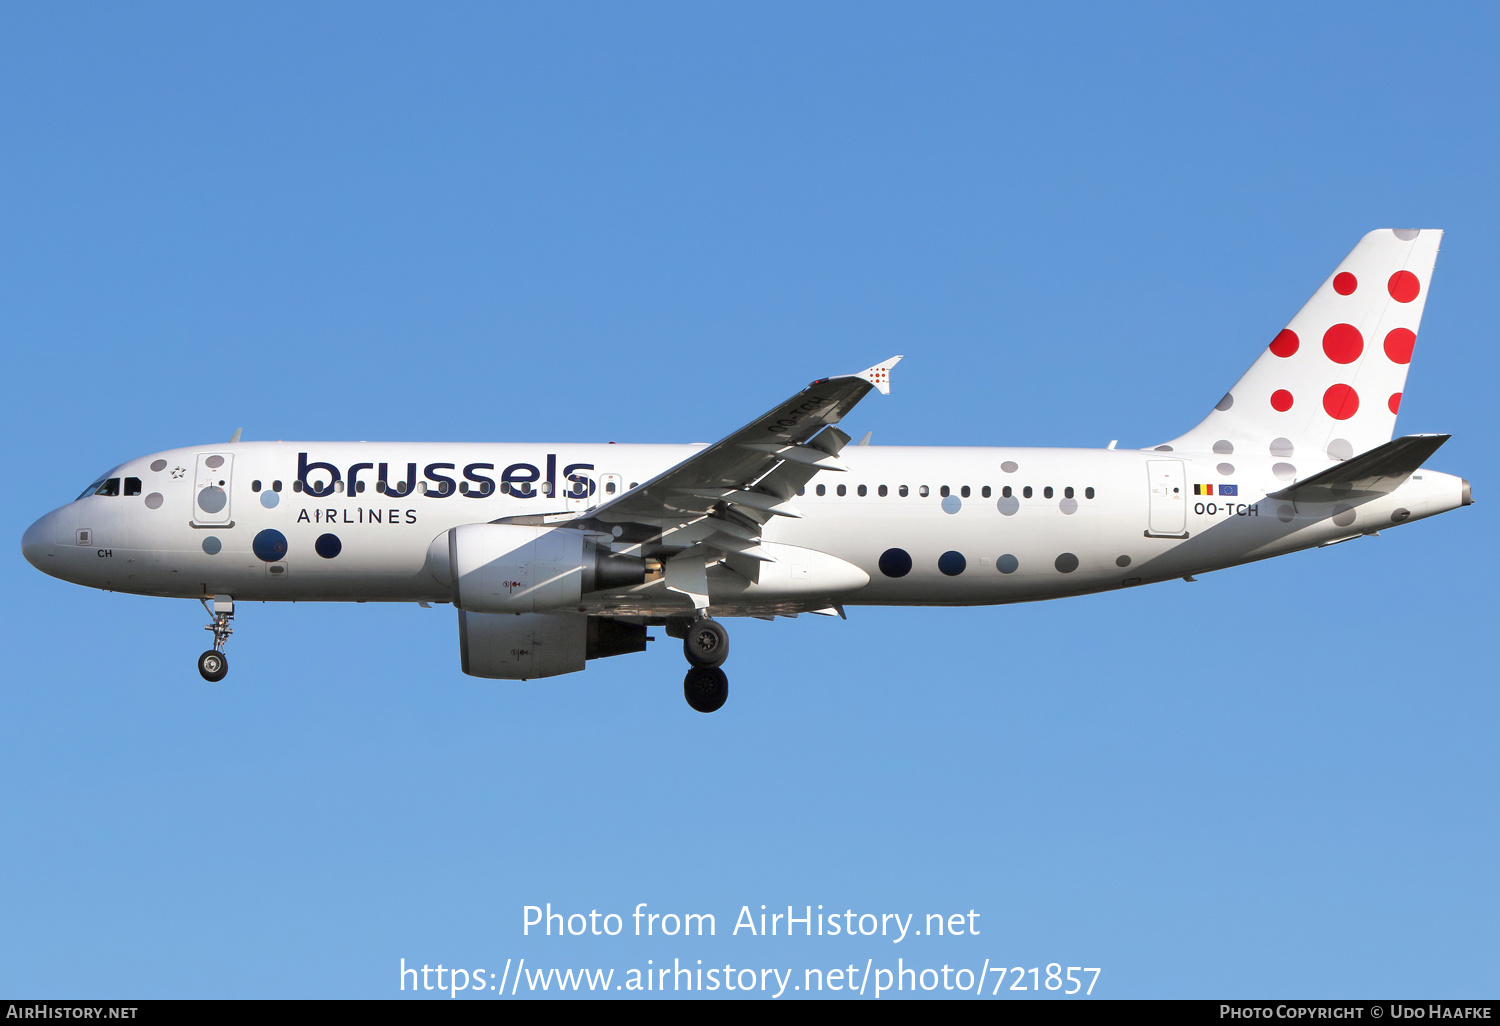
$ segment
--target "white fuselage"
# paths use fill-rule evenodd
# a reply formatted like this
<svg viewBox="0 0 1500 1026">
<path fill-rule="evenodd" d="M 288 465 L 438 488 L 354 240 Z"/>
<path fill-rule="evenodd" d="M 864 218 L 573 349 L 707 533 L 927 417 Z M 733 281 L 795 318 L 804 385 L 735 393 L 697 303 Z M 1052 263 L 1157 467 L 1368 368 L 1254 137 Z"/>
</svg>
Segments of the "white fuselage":
<svg viewBox="0 0 1500 1026">
<path fill-rule="evenodd" d="M 1171 579 L 1374 532 L 1465 504 L 1465 483 L 1455 476 L 1420 469 L 1394 492 L 1353 506 L 1304 506 L 1266 497 L 1287 484 L 1284 458 L 1130 450 L 849 446 L 839 455 L 849 472 L 820 472 L 792 502 L 802 518 L 774 517 L 762 537 L 780 556 L 788 593 L 778 595 L 772 573 L 754 598 L 709 590 L 716 615 L 752 615 L 841 604 L 966 605 L 1031 601 Z M 92 587 L 154 596 L 316 601 L 451 601 L 451 583 L 436 554 L 451 527 L 521 516 L 583 512 L 686 459 L 702 446 L 258 442 L 165 451 L 127 462 L 100 479 L 121 481 L 118 495 L 88 494 L 38 520 L 22 542 L 28 559 L 53 576 Z M 654 579 L 613 597 L 584 600 L 578 612 L 676 616 L 691 611 L 686 600 Z M 798 550 L 827 554 L 862 570 L 867 583 L 844 576 L 820 589 L 816 557 L 799 566 Z M 207 511 L 201 499 L 205 487 L 222 491 L 222 508 Z M 320 497 L 298 480 L 304 468 L 312 486 L 333 485 L 333 473 L 338 484 Z M 1323 459 L 1295 469 L 1301 478 L 1329 464 Z M 265 549 L 279 531 L 285 549 Z"/>
</svg>

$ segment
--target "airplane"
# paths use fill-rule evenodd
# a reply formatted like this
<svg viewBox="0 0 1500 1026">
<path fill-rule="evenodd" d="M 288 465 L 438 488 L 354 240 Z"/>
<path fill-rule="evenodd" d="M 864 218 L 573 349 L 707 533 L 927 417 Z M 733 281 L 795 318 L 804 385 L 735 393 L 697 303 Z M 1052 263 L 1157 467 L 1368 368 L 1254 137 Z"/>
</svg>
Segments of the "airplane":
<svg viewBox="0 0 1500 1026">
<path fill-rule="evenodd" d="M 109 591 L 200 600 L 214 641 L 197 663 L 205 681 L 223 680 L 236 601 L 369 601 L 451 603 L 457 610 L 462 671 L 483 679 L 530 680 L 583 670 L 589 660 L 646 650 L 651 626 L 684 643 L 686 701 L 698 712 L 717 711 L 728 697 L 728 633 L 718 618 L 837 615 L 860 605 L 986 605 L 1059 598 L 1165 581 L 1369 535 L 1472 503 L 1469 481 L 1422 466 L 1449 434 L 1392 435 L 1442 232 L 1386 228 L 1367 234 L 1197 426 L 1168 442 L 1141 449 L 879 446 L 852 442 L 836 425 L 872 390 L 888 394 L 894 357 L 857 374 L 820 379 L 711 445 L 243 442 L 170 449 L 121 463 L 24 532 L 22 553 L 37 569 L 62 580 Z"/>
</svg>

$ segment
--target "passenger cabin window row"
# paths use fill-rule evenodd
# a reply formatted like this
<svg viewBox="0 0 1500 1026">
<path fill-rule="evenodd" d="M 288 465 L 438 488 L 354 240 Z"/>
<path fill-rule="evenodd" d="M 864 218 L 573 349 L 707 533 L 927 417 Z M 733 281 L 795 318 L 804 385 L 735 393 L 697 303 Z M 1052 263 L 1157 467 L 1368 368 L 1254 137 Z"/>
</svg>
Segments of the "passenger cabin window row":
<svg viewBox="0 0 1500 1026">
<path fill-rule="evenodd" d="M 1062 497 L 1070 499 L 1077 498 L 1077 489 L 1071 485 L 1062 489 Z M 1054 486 L 1043 486 L 1042 497 L 1050 500 L 1057 495 Z M 958 489 L 959 498 L 972 498 L 973 492 L 970 486 L 965 485 Z M 1023 498 L 1033 498 L 1036 494 L 1033 486 L 1023 486 L 1020 491 Z M 855 487 L 855 495 L 865 498 L 869 493 L 869 486 L 861 484 Z M 1089 486 L 1083 489 L 1083 498 L 1090 500 L 1096 498 L 1096 488 Z M 917 486 L 917 496 L 925 498 L 931 496 L 929 485 Z M 883 484 L 875 487 L 877 496 L 883 498 L 889 496 L 889 487 Z M 939 486 L 938 493 L 941 498 L 947 498 L 954 493 L 949 486 Z M 910 488 L 906 485 L 899 485 L 896 492 L 899 497 L 910 497 Z M 992 486 L 980 486 L 979 497 L 992 498 Z M 1002 497 L 1009 498 L 1014 496 L 1014 489 L 1010 486 L 1004 486 L 999 490 Z M 817 496 L 828 495 L 828 485 L 820 484 L 815 486 L 814 491 Z M 848 486 L 841 484 L 836 486 L 834 493 L 838 496 L 847 496 Z M 798 496 L 806 495 L 806 486 L 798 489 Z"/>
</svg>

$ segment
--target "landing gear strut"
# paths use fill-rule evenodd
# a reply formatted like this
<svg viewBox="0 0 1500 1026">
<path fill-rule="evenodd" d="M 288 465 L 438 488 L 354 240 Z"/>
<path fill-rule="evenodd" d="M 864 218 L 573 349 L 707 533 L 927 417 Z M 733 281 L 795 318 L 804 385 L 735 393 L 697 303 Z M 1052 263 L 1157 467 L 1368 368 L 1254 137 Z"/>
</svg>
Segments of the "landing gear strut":
<svg viewBox="0 0 1500 1026">
<path fill-rule="evenodd" d="M 228 662 L 223 650 L 226 642 L 233 629 L 230 623 L 234 615 L 233 600 L 216 596 L 211 605 L 207 599 L 200 600 L 211 616 L 211 621 L 205 628 L 213 633 L 214 639 L 213 648 L 203 653 L 198 659 L 198 671 L 206 681 L 215 683 L 221 681 L 227 674 Z"/>
<path fill-rule="evenodd" d="M 680 635 L 669 629 L 669 633 L 683 637 L 685 656 L 691 667 L 684 680 L 684 695 L 691 708 L 702 713 L 714 712 L 724 705 L 728 694 L 728 679 L 721 667 L 728 655 L 728 634 L 724 627 L 716 621 L 704 615 L 692 621 Z"/>
</svg>

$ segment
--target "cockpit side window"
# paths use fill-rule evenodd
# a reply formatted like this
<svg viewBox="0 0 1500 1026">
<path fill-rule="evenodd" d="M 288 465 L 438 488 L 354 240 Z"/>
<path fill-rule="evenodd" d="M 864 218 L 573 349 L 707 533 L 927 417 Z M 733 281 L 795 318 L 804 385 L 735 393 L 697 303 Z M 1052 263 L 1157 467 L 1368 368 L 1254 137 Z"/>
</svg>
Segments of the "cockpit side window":
<svg viewBox="0 0 1500 1026">
<path fill-rule="evenodd" d="M 124 495 L 129 496 L 139 496 L 142 492 L 142 483 L 141 479 L 134 477 L 128 477 L 124 479 Z"/>
<path fill-rule="evenodd" d="M 118 496 L 120 493 L 120 478 L 109 478 L 99 485 L 94 494 L 100 496 Z"/>
</svg>

